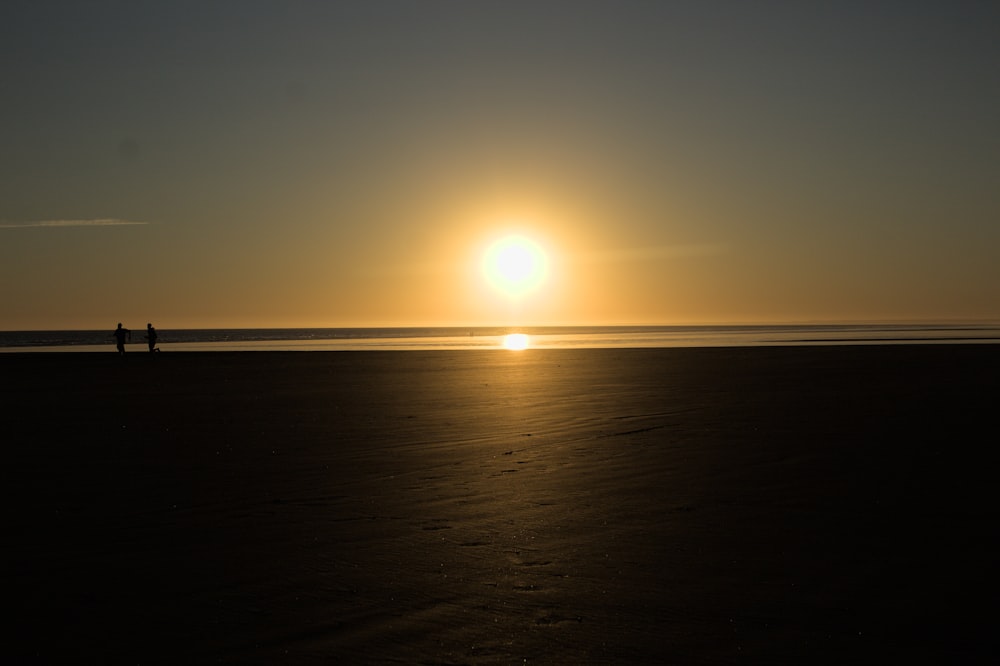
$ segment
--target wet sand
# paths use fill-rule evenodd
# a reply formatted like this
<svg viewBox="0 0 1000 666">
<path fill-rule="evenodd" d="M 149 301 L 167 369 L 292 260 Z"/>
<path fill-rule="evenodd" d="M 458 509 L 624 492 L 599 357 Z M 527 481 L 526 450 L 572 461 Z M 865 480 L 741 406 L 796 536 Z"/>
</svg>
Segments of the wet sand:
<svg viewBox="0 0 1000 666">
<path fill-rule="evenodd" d="M 769 348 L 440 352 L 141 353 L 0 355 L 4 420 L 6 590 L 12 638 L 4 652 L 16 661 L 99 663 L 415 663 L 428 664 L 591 663 L 832 663 L 922 660 L 967 664 L 992 657 L 994 596 L 986 581 L 994 565 L 996 408 L 1000 401 L 1000 345 L 902 345 Z"/>
</svg>

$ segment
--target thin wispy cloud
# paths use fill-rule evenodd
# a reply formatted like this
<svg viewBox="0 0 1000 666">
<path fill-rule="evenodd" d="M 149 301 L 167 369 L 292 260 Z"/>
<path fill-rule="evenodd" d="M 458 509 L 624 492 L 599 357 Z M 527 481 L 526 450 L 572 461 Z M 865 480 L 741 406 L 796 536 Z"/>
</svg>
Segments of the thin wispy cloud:
<svg viewBox="0 0 1000 666">
<path fill-rule="evenodd" d="M 92 227 L 122 226 L 145 225 L 149 222 L 128 220 L 115 218 L 99 218 L 97 219 L 66 219 L 23 221 L 0 221 L 0 229 L 43 228 Z"/>
<path fill-rule="evenodd" d="M 638 248 L 610 249 L 589 254 L 581 258 L 585 261 L 596 263 L 606 263 L 629 262 L 689 257 L 706 257 L 722 255 L 730 252 L 730 248 L 724 245 L 714 244 L 679 244 L 677 245 L 663 245 Z"/>
</svg>

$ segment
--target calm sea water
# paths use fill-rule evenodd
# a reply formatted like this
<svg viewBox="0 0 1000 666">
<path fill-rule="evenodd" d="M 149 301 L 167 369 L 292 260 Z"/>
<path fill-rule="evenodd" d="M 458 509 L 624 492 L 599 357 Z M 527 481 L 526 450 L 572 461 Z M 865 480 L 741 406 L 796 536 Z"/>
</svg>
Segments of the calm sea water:
<svg viewBox="0 0 1000 666">
<path fill-rule="evenodd" d="M 276 350 L 319 351 L 357 350 L 436 350 L 507 349 L 507 335 L 524 334 L 528 348 L 623 348 L 845 344 L 1000 343 L 1000 324 L 902 324 L 880 325 L 857 325 L 713 326 L 459 328 L 324 328 L 288 329 L 158 329 L 160 351 L 253 351 Z M 0 351 L 76 351 L 113 352 L 116 346 L 109 331 L 0 331 Z M 127 347 L 129 351 L 146 352 L 144 329 L 137 329 Z"/>
</svg>

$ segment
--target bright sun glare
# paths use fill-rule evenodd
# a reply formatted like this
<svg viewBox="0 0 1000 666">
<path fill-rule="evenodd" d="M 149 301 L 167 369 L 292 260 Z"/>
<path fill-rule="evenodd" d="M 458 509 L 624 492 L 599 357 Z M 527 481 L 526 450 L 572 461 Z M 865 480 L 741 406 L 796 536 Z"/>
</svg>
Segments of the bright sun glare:
<svg viewBox="0 0 1000 666">
<path fill-rule="evenodd" d="M 518 297 L 539 287 L 545 280 L 548 268 L 546 255 L 540 246 L 529 238 L 517 235 L 512 235 L 499 240 L 488 249 L 483 261 L 483 271 L 486 278 L 494 288 L 511 297 Z"/>
<path fill-rule="evenodd" d="M 518 333 L 505 335 L 502 342 L 503 347 L 509 350 L 523 350 L 527 348 L 529 344 L 529 339 L 526 334 Z"/>
</svg>

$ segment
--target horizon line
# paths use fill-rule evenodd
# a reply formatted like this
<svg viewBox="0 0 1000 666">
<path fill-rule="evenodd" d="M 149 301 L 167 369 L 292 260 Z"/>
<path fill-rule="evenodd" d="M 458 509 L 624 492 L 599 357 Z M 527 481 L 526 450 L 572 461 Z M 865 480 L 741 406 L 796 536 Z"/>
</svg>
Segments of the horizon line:
<svg viewBox="0 0 1000 666">
<path fill-rule="evenodd" d="M 471 329 L 507 329 L 598 328 L 725 328 L 748 327 L 816 327 L 831 326 L 838 327 L 861 326 L 979 326 L 1000 327 L 1000 319 L 943 319 L 939 320 L 921 319 L 917 320 L 856 320 L 757 322 L 697 323 L 654 323 L 632 324 L 613 323 L 605 324 L 530 324 L 512 325 L 508 324 L 382 325 L 290 326 L 246 326 L 170 327 L 171 330 L 351 330 Z M 0 329 L 0 333 L 39 332 L 102 331 L 107 327 L 96 328 L 14 329 Z"/>
<path fill-rule="evenodd" d="M 94 227 L 148 225 L 150 222 L 113 218 L 93 218 L 91 219 L 57 219 L 30 221 L 0 221 L 0 229 L 47 228 Z"/>
</svg>

